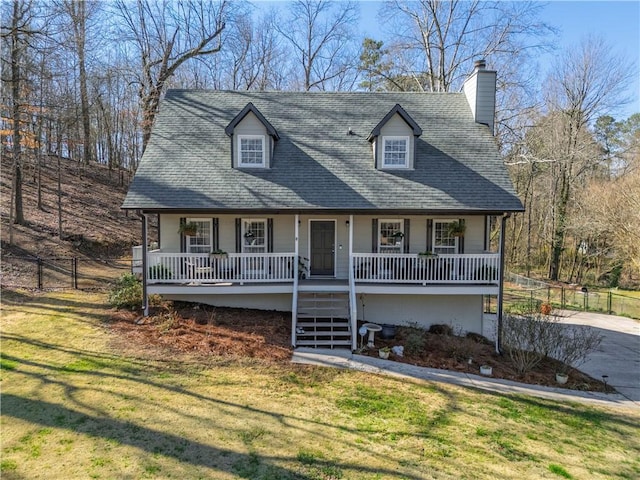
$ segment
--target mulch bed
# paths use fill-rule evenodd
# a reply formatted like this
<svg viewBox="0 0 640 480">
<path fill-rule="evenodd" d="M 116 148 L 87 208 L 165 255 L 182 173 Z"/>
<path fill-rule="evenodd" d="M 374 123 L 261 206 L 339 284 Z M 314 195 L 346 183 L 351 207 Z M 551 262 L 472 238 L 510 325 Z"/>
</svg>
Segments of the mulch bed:
<svg viewBox="0 0 640 480">
<path fill-rule="evenodd" d="M 111 319 L 111 328 L 126 338 L 127 345 L 135 345 L 138 352 L 144 351 L 157 357 L 188 354 L 198 356 L 257 359 L 272 362 L 289 362 L 292 354 L 291 341 L 290 314 L 284 312 L 226 308 L 216 308 L 209 306 L 178 302 L 173 302 L 152 309 L 149 317 L 144 318 L 138 313 L 121 310 L 115 311 Z"/>
<path fill-rule="evenodd" d="M 576 390 L 605 392 L 604 382 L 593 378 L 575 369 L 569 370 L 569 381 L 564 385 L 557 385 L 554 374 L 559 370 L 560 362 L 549 358 L 545 359 L 533 370 L 521 375 L 517 372 L 507 354 L 500 355 L 496 353 L 494 344 L 482 336 L 473 334 L 468 337 L 423 332 L 424 339 L 420 343 L 424 346 L 416 352 L 407 351 L 407 346 L 418 343 L 415 338 L 418 334 L 415 328 L 407 327 L 398 327 L 396 337 L 392 340 L 376 339 L 376 347 L 373 351 L 365 349 L 361 354 L 377 357 L 379 348 L 401 345 L 405 346 L 405 352 L 402 358 L 391 353 L 389 358 L 392 360 L 419 366 L 469 373 L 480 375 L 480 365 L 492 366 L 492 377 L 510 380 L 528 384 L 567 388 Z M 607 386 L 606 391 L 613 392 L 611 387 Z"/>
<path fill-rule="evenodd" d="M 167 302 L 161 306 L 153 308 L 149 317 L 144 318 L 139 313 L 120 310 L 114 312 L 111 319 L 111 328 L 119 334 L 118 348 L 134 349 L 136 353 L 157 358 L 194 358 L 200 360 L 207 358 L 254 359 L 271 363 L 289 362 L 292 354 L 290 313 L 286 312 L 214 307 L 183 302 Z M 427 367 L 479 374 L 479 365 L 490 365 L 493 370 L 493 377 L 531 384 L 557 387 L 554 374 L 558 369 L 558 361 L 546 359 L 533 371 L 520 376 L 515 370 L 508 356 L 496 354 L 493 344 L 477 334 L 467 337 L 429 333 L 410 327 L 398 327 L 394 340 L 385 340 L 376 335 L 376 348 L 372 350 L 363 349 L 362 354 L 377 357 L 379 347 L 401 345 L 405 346 L 405 354 L 401 357 L 391 354 L 391 360 Z M 569 382 L 562 388 L 605 392 L 604 382 L 592 378 L 575 369 L 570 371 Z M 613 391 L 610 386 L 607 391 Z"/>
</svg>

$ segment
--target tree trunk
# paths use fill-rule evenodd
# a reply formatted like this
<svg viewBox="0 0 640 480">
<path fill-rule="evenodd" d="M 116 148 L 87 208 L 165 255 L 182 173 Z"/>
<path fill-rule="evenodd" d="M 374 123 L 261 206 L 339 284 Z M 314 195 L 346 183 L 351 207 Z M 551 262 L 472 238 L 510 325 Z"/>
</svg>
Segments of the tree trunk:
<svg viewBox="0 0 640 480">
<path fill-rule="evenodd" d="M 20 92 L 21 86 L 20 69 L 21 51 L 19 35 L 19 22 L 21 15 L 18 1 L 14 1 L 13 10 L 11 41 L 11 73 L 12 95 L 12 110 L 13 132 L 12 147 L 13 145 L 13 188 L 15 215 L 13 222 L 17 224 L 24 224 L 25 220 L 23 210 L 22 187 L 22 163 L 20 120 Z"/>
</svg>

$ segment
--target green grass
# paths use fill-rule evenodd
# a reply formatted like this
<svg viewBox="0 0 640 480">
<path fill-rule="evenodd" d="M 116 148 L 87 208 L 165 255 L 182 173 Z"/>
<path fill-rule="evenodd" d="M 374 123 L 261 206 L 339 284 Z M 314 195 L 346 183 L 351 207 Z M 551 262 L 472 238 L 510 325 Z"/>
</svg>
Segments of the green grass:
<svg viewBox="0 0 640 480">
<path fill-rule="evenodd" d="M 548 468 L 550 472 L 554 473 L 564 478 L 571 479 L 574 477 L 568 473 L 562 466 L 554 464 L 550 464 Z"/>
<path fill-rule="evenodd" d="M 130 357 L 117 348 L 118 338 L 109 330 L 104 297 L 83 292 L 34 294 L 3 292 L 2 317 L 2 418 L 1 470 L 3 478 L 197 478 L 270 480 L 389 479 L 438 479 L 549 478 L 636 479 L 640 470 L 640 411 L 598 408 L 513 395 L 500 395 L 441 384 L 403 380 L 368 373 L 324 368 L 213 359 L 179 362 L 169 354 L 146 357 L 142 348 Z"/>
</svg>

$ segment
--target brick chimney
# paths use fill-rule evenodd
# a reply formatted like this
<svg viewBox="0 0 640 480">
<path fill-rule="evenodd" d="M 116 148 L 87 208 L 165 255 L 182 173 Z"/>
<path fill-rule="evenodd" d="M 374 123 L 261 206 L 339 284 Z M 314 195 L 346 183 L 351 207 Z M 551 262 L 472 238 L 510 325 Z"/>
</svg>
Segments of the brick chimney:
<svg viewBox="0 0 640 480">
<path fill-rule="evenodd" d="M 486 69 L 486 61 L 482 59 L 474 62 L 474 71 L 463 84 L 463 91 L 469 104 L 473 116 L 476 122 L 488 125 L 492 134 L 494 133 L 495 108 L 496 96 L 496 71 Z"/>
</svg>

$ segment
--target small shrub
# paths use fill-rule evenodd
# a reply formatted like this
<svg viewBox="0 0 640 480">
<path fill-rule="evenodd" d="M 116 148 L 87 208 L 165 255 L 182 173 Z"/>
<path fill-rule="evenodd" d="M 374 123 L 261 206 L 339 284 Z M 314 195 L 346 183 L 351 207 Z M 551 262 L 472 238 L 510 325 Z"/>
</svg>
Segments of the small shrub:
<svg viewBox="0 0 640 480">
<path fill-rule="evenodd" d="M 556 340 L 556 346 L 549 355 L 563 363 L 564 368 L 561 369 L 561 373 L 567 373 L 570 367 L 576 368 L 585 362 L 588 355 L 597 349 L 604 337 L 594 329 L 586 327 L 564 326 Z"/>
<path fill-rule="evenodd" d="M 419 355 L 423 353 L 425 349 L 425 345 L 424 338 L 416 335 L 409 335 L 406 340 L 405 351 L 407 355 Z"/>
<path fill-rule="evenodd" d="M 450 325 L 444 324 L 434 324 L 429 327 L 429 333 L 439 335 L 445 335 L 449 336 L 453 335 L 453 329 Z"/>
<path fill-rule="evenodd" d="M 469 338 L 466 336 L 452 336 L 442 335 L 432 340 L 439 342 L 441 350 L 447 354 L 447 356 L 459 362 L 463 362 L 468 361 L 469 358 L 474 358 L 479 356 L 483 350 L 483 347 L 481 343 Z"/>
<path fill-rule="evenodd" d="M 136 276 L 130 273 L 126 273 L 116 280 L 116 281 L 109 293 L 108 300 L 109 304 L 116 308 L 123 309 L 125 308 L 134 310 L 142 307 L 142 283 Z"/>
<path fill-rule="evenodd" d="M 405 347 L 404 351 L 406 355 L 420 355 L 424 352 L 425 348 L 427 332 L 424 329 L 416 325 L 405 327 L 405 335 L 404 333 L 405 341 Z"/>
<path fill-rule="evenodd" d="M 554 351 L 559 334 L 562 328 L 557 317 L 542 315 L 538 313 L 526 315 L 505 315 L 503 322 L 503 345 L 515 368 L 519 374 L 523 374 L 535 368 L 543 359 Z"/>
<path fill-rule="evenodd" d="M 540 313 L 544 315 L 548 315 L 551 314 L 552 308 L 551 304 L 547 303 L 542 303 L 540 307 Z"/>
<path fill-rule="evenodd" d="M 161 334 L 166 334 L 171 330 L 178 327 L 180 324 L 180 315 L 174 310 L 170 310 L 154 318 L 154 320 L 158 325 L 158 329 Z"/>
<path fill-rule="evenodd" d="M 523 374 L 533 369 L 546 357 L 552 357 L 561 362 L 565 367 L 560 370 L 565 374 L 570 367 L 576 367 L 582 364 L 590 353 L 597 349 L 602 340 L 603 336 L 591 328 L 562 325 L 556 316 L 534 314 L 532 315 L 517 316 L 509 315 L 505 316 L 503 324 L 503 344 L 518 373 Z"/>
<path fill-rule="evenodd" d="M 473 332 L 467 332 L 465 336 L 466 336 L 467 339 L 471 340 L 476 343 L 481 344 L 489 345 L 493 345 L 493 342 L 492 342 L 484 336 L 480 334 Z"/>
</svg>

